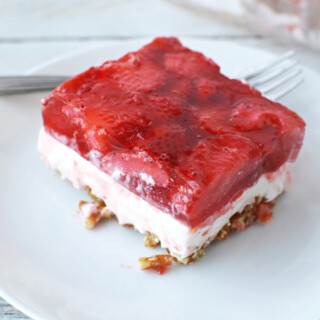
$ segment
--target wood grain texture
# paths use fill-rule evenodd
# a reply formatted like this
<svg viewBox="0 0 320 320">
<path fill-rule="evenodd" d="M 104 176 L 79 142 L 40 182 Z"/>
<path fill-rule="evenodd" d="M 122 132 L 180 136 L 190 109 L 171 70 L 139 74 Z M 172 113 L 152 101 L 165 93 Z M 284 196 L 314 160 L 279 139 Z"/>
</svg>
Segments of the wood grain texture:
<svg viewBox="0 0 320 320">
<path fill-rule="evenodd" d="M 94 48 L 103 44 L 108 45 L 110 40 L 97 41 L 93 40 L 73 41 L 63 41 L 40 41 L 36 42 L 32 41 L 20 42 L 0 42 L 0 75 L 10 75 L 21 74 L 43 63 L 67 53 Z M 291 45 L 273 41 L 272 39 L 262 38 L 258 38 L 254 36 L 244 38 L 241 36 L 236 36 L 231 40 L 237 43 L 251 47 L 265 50 L 276 54 L 280 54 L 287 51 L 292 48 L 296 49 L 297 57 L 301 64 L 305 65 L 319 72 L 320 72 L 320 60 L 319 53 L 310 50 L 308 51 L 301 47 L 294 47 Z M 202 37 L 211 41 L 230 40 L 230 37 Z M 120 42 L 123 40 L 116 40 Z"/>
<path fill-rule="evenodd" d="M 21 0 L 0 1 L 0 39 L 24 39 L 73 38 L 89 38 L 125 37 L 130 35 L 245 35 L 252 32 L 212 18 L 205 10 L 194 11 L 168 1 L 156 0 L 151 1 L 147 0 L 70 0 L 66 1 L 34 0 L 29 1 Z"/>
<path fill-rule="evenodd" d="M 26 319 L 30 319 L 30 318 L 26 316 L 16 309 L 14 308 L 4 300 L 1 297 L 0 299 L 0 319 L 3 320 L 9 320 Z"/>
</svg>

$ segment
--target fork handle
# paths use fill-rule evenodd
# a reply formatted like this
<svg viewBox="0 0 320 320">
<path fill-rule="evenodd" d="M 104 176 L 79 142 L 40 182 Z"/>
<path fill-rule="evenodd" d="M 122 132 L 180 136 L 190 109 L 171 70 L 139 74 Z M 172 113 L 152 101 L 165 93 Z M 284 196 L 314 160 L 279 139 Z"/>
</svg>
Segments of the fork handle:
<svg viewBox="0 0 320 320">
<path fill-rule="evenodd" d="M 38 91 L 49 90 L 53 89 L 59 85 L 71 77 L 65 76 L 39 75 L 31 75 L 29 76 L 0 76 L 0 95 L 10 94 L 25 93 Z"/>
</svg>

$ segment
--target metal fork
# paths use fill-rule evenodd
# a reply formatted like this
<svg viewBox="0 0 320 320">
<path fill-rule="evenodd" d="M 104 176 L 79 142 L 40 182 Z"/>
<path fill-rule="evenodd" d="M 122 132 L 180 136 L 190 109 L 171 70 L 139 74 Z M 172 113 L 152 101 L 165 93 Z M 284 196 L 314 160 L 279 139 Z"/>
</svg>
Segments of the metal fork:
<svg viewBox="0 0 320 320">
<path fill-rule="evenodd" d="M 53 89 L 71 77 L 65 76 L 41 75 L 28 75 L 26 76 L 0 76 L 0 95 L 24 93 L 39 91 L 47 91 Z"/>
<path fill-rule="evenodd" d="M 277 100 L 279 99 L 301 85 L 304 80 L 302 73 L 302 69 L 299 65 L 298 61 L 294 58 L 295 52 L 293 51 L 288 51 L 265 64 L 239 73 L 234 77 L 236 78 L 245 80 L 250 86 L 254 87 L 271 100 Z"/>
<path fill-rule="evenodd" d="M 237 74 L 234 78 L 243 79 L 251 86 L 256 88 L 266 96 L 273 100 L 277 100 L 293 90 L 303 82 L 302 70 L 294 56 L 296 52 L 290 51 L 279 56 L 265 64 Z M 0 95 L 33 92 L 35 91 L 50 90 L 54 88 L 69 78 L 68 76 L 38 75 L 32 75 L 30 76 L 4 76 L 0 77 Z"/>
</svg>

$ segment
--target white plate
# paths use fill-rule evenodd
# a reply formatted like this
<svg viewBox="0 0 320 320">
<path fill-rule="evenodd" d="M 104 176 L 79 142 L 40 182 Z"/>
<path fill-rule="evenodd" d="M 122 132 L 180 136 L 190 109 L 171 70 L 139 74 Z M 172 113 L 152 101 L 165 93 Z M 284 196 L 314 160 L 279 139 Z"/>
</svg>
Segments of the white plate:
<svg viewBox="0 0 320 320">
<path fill-rule="evenodd" d="M 149 272 L 143 272 L 138 269 L 137 258 L 163 252 L 160 248 L 155 250 L 143 247 L 143 236 L 132 230 L 118 226 L 115 221 L 107 221 L 91 231 L 86 230 L 75 213 L 78 201 L 85 198 L 85 194 L 77 191 L 44 166 L 36 149 L 37 134 L 41 124 L 40 106 L 39 101 L 43 94 L 33 94 L 0 98 L 0 187 L 1 201 L 0 224 L 0 294 L 12 304 L 35 319 L 114 319 L 213 319 L 217 320 L 290 319 L 316 320 L 320 318 L 320 165 L 320 134 L 319 75 L 306 68 L 305 73 L 306 81 L 302 86 L 282 101 L 306 119 L 307 127 L 305 142 L 298 160 L 292 169 L 294 183 L 287 194 L 279 200 L 274 212 L 274 218 L 269 225 L 255 225 L 223 242 L 216 243 L 209 248 L 205 256 L 196 263 L 188 266 L 175 266 L 162 276 Z M 108 59 L 115 59 L 129 50 L 135 50 L 147 40 L 139 40 L 99 47 L 92 51 L 81 52 L 61 58 L 41 67 L 37 73 L 74 74 Z M 250 66 L 266 61 L 271 55 L 259 50 L 243 47 L 227 42 L 214 42 L 185 39 L 185 44 L 210 56 L 221 65 L 224 72 L 229 73 L 240 67 Z"/>
</svg>

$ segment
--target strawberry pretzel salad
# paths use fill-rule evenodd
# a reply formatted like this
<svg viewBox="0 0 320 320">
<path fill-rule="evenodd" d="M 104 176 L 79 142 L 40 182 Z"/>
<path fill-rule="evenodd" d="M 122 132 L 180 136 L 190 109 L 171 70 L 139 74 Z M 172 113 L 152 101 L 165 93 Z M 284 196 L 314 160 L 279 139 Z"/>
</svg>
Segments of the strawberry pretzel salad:
<svg viewBox="0 0 320 320">
<path fill-rule="evenodd" d="M 161 245 L 169 254 L 140 259 L 141 268 L 158 268 L 171 264 L 172 259 L 185 265 L 196 260 L 204 253 L 204 248 L 214 240 L 226 239 L 231 231 L 239 231 L 248 227 L 255 221 L 268 222 L 272 216 L 270 209 L 275 205 L 274 201 L 284 190 L 290 176 L 285 163 L 295 161 L 303 142 L 305 123 L 297 114 L 278 103 L 269 100 L 257 90 L 238 80 L 231 79 L 220 73 L 220 68 L 216 63 L 202 54 L 184 47 L 176 38 L 157 38 L 137 51 L 128 53 L 116 61 L 108 61 L 98 67 L 93 67 L 63 83 L 42 99 L 43 127 L 39 133 L 38 148 L 48 168 L 58 171 L 63 179 L 69 180 L 78 189 L 88 189 L 92 202 L 81 201 L 79 206 L 87 227 L 92 228 L 100 219 L 115 217 L 121 225 L 130 226 L 145 235 L 145 246 Z"/>
</svg>

